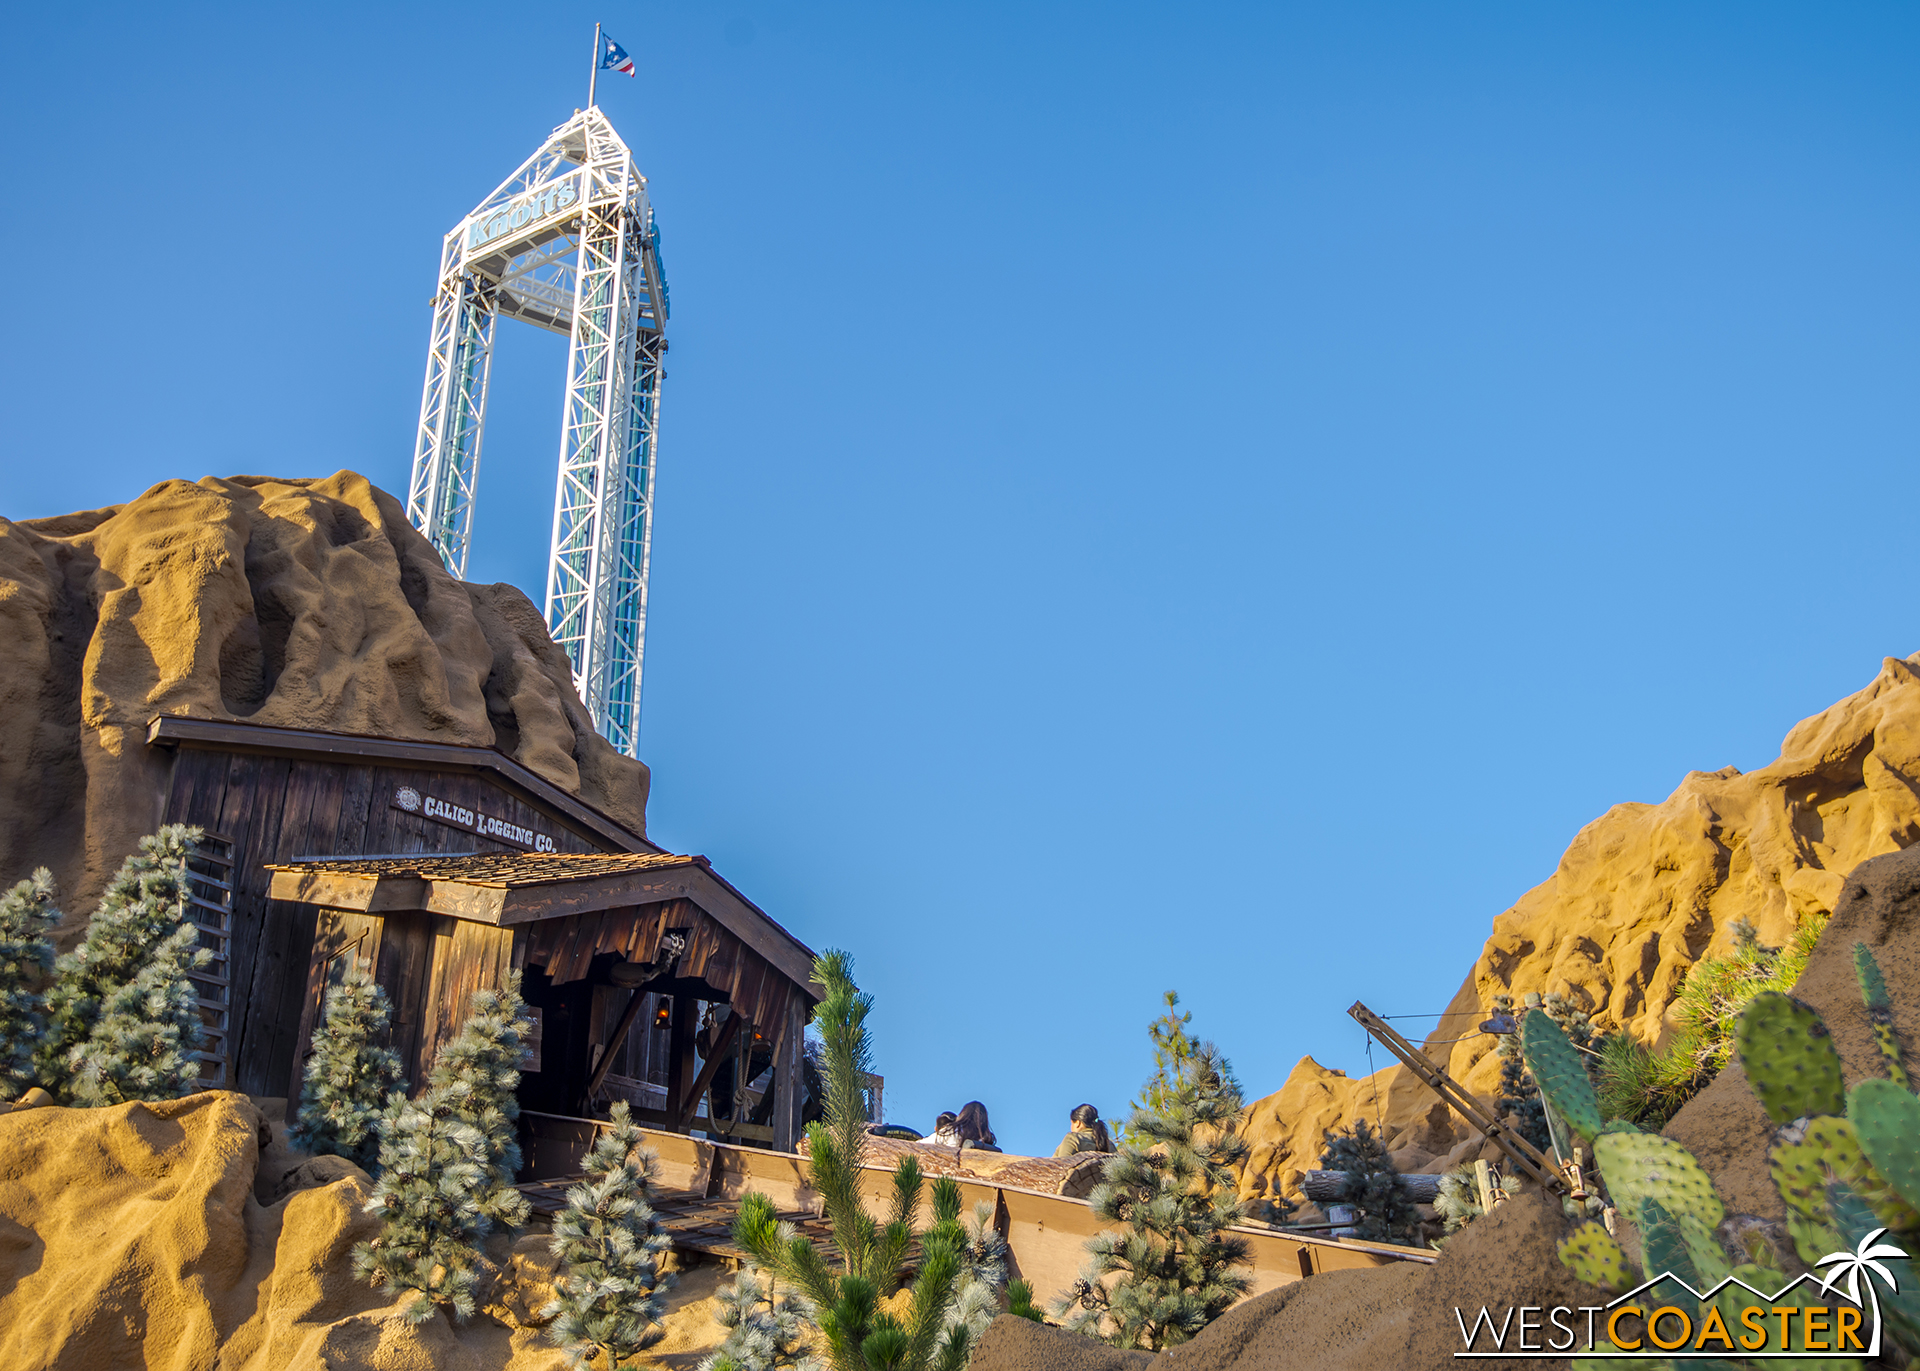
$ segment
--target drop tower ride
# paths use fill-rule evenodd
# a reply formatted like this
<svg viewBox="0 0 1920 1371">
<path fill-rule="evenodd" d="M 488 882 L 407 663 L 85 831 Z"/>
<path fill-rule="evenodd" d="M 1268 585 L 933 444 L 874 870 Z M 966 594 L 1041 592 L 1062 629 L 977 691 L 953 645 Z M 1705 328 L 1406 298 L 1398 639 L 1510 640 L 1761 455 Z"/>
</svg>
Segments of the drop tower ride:
<svg viewBox="0 0 1920 1371">
<path fill-rule="evenodd" d="M 658 425 L 668 303 L 657 225 L 632 153 L 592 100 L 445 236 L 408 500 L 409 520 L 430 539 L 454 575 L 465 578 L 496 322 L 513 318 L 569 337 L 569 353 L 545 603 L 548 629 L 571 661 L 574 683 L 600 731 L 621 753 L 637 757 Z"/>
</svg>

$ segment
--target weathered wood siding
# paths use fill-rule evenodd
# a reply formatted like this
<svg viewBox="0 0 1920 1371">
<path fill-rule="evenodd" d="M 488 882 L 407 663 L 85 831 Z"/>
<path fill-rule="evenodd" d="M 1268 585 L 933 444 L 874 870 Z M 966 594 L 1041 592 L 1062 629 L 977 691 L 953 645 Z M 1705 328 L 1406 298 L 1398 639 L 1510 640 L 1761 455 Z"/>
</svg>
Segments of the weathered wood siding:
<svg viewBox="0 0 1920 1371">
<path fill-rule="evenodd" d="M 391 807 L 393 791 L 406 785 L 552 835 L 559 851 L 592 852 L 611 849 L 483 776 L 435 771 L 399 765 L 348 764 L 180 746 L 175 750 L 166 821 L 197 824 L 234 842 L 234 937 L 230 970 L 233 1035 L 230 1080 L 249 1094 L 278 1095 L 287 1090 L 307 1013 L 308 968 L 315 935 L 312 907 L 267 899 L 268 863 L 319 855 L 512 851 L 510 846 Z M 425 930 L 413 936 L 430 939 L 440 935 Z"/>
</svg>

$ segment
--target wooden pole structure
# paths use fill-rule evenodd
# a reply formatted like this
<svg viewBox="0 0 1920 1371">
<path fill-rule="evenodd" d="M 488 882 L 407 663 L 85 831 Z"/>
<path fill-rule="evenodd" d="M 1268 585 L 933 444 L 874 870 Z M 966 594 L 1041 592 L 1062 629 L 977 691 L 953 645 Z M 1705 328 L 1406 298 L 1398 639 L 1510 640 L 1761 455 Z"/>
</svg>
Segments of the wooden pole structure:
<svg viewBox="0 0 1920 1371">
<path fill-rule="evenodd" d="M 615 1052 L 626 1040 L 644 1005 L 646 992 L 635 989 L 604 1051 L 589 1080 L 585 1094 L 586 1105 L 590 1108 L 592 1100 L 604 1083 L 613 1062 Z"/>
<path fill-rule="evenodd" d="M 774 1105 L 772 1121 L 774 1151 L 794 1152 L 799 1136 L 799 1116 L 802 1105 L 801 1062 L 807 1013 L 798 1002 L 805 997 L 796 992 L 788 1006 L 776 1049 L 775 1079 L 773 1085 Z"/>
<path fill-rule="evenodd" d="M 736 1011 L 729 1013 L 727 1024 L 720 1030 L 720 1038 L 710 1049 L 704 1064 L 691 1089 L 681 1102 L 673 1126 L 673 1131 L 685 1131 L 697 1113 L 700 1097 L 710 1088 L 713 1078 L 730 1051 L 743 1023 L 741 1015 Z M 708 1116 L 710 1125 L 713 1121 L 711 1108 Z"/>
<path fill-rule="evenodd" d="M 1553 1192 L 1566 1188 L 1555 1164 L 1500 1120 L 1491 1115 L 1474 1096 L 1426 1058 L 1425 1054 L 1357 1000 L 1347 1012 L 1430 1088 L 1506 1153 L 1521 1172 Z"/>
</svg>

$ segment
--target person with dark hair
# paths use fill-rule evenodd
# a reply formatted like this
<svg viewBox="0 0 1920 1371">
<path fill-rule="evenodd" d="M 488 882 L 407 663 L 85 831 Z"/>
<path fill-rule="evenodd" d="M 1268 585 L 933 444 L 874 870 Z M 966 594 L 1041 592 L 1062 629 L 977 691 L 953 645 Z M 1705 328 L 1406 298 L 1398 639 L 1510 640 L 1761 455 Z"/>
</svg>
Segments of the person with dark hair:
<svg viewBox="0 0 1920 1371">
<path fill-rule="evenodd" d="M 956 1119 L 954 1127 L 962 1146 L 970 1144 L 980 1150 L 998 1150 L 995 1144 L 995 1136 L 989 1125 L 987 1110 L 982 1102 L 975 1100 L 963 1105 Z"/>
<path fill-rule="evenodd" d="M 1070 1112 L 1070 1128 L 1053 1155 L 1057 1158 L 1071 1157 L 1083 1153 L 1112 1153 L 1114 1149 L 1108 1129 L 1094 1105 L 1082 1103 Z"/>
<path fill-rule="evenodd" d="M 956 1128 L 957 1116 L 950 1111 L 944 1111 L 936 1117 L 934 1131 L 924 1140 L 930 1144 L 940 1146 L 959 1148 L 961 1140 Z"/>
</svg>

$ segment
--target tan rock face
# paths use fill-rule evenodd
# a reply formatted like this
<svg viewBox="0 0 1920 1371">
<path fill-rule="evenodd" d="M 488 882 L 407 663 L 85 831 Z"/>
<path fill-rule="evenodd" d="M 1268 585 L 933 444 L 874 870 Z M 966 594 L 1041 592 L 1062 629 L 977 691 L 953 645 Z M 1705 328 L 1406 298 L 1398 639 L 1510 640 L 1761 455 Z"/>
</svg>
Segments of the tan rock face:
<svg viewBox="0 0 1920 1371">
<path fill-rule="evenodd" d="M 1665 1015 L 1688 970 L 1703 956 L 1729 952 L 1735 919 L 1751 920 L 1765 943 L 1782 944 L 1801 916 L 1832 912 L 1849 870 L 1871 858 L 1900 850 L 1920 836 L 1920 656 L 1888 660 L 1872 684 L 1789 731 L 1777 760 L 1756 772 L 1692 772 L 1662 804 L 1619 804 L 1577 834 L 1552 876 L 1494 919 L 1492 933 L 1425 1051 L 1486 1102 L 1499 1093 L 1494 1039 L 1472 1031 L 1494 994 L 1559 991 L 1575 998 L 1605 1029 L 1620 1028 L 1651 1044 L 1666 1034 Z M 1247 1135 L 1253 1151 L 1241 1188 L 1249 1198 L 1298 1189 L 1290 1174 L 1316 1165 L 1323 1129 L 1380 1111 L 1392 1149 L 1413 1146 L 1439 1154 L 1437 1131 L 1424 1120 L 1436 1099 L 1399 1065 L 1364 1080 L 1350 1080 L 1303 1058 L 1280 1090 L 1251 1106 Z M 1469 1153 L 1470 1130 L 1455 1115 L 1456 1149 Z"/>
<path fill-rule="evenodd" d="M 0 717 L 8 721 L 0 751 L 0 879 L 11 881 L 41 863 L 53 867 L 68 908 L 88 906 L 112 870 L 161 817 L 163 764 L 143 743 L 148 719 L 164 713 L 496 748 L 637 831 L 645 831 L 646 766 L 618 754 L 596 733 L 537 609 L 511 585 L 466 585 L 450 575 L 395 499 L 353 472 L 321 479 L 234 478 L 163 482 L 124 506 L 0 527 Z"/>
</svg>

